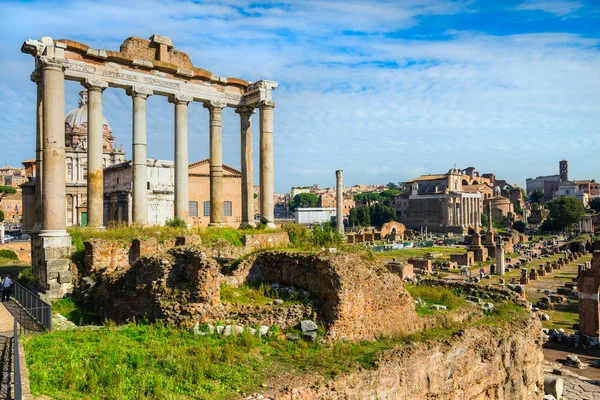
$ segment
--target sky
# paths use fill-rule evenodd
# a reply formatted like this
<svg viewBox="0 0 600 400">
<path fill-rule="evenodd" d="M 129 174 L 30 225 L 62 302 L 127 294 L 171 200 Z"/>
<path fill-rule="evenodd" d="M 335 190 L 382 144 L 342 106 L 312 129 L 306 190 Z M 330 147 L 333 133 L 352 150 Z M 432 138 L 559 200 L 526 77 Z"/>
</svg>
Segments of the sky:
<svg viewBox="0 0 600 400">
<path fill-rule="evenodd" d="M 274 95 L 275 192 L 288 192 L 292 186 L 335 187 L 335 170 L 344 169 L 344 185 L 401 182 L 429 173 L 443 173 L 452 168 L 474 167 L 482 173 L 493 172 L 497 178 L 525 187 L 525 178 L 558 173 L 558 160 L 567 159 L 571 179 L 600 179 L 600 0 L 396 0 L 390 1 L 314 0 L 265 2 L 136 0 L 0 1 L 0 51 L 4 58 L 0 74 L 0 164 L 16 166 L 35 155 L 35 84 L 29 80 L 35 60 L 19 51 L 23 41 L 48 36 L 79 41 L 95 48 L 117 50 L 127 36 L 149 37 L 155 33 L 172 38 L 175 48 L 188 53 L 195 67 L 207 69 L 216 75 L 255 81 L 265 78 L 279 83 Z M 173 105 L 160 95 L 148 98 L 148 157 L 173 160 Z M 117 140 L 131 157 L 131 100 L 122 89 L 108 88 L 103 95 L 104 113 Z M 196 102 L 189 107 L 189 163 L 209 157 L 208 111 Z M 230 167 L 240 168 L 239 116 L 230 108 L 223 111 L 223 160 Z M 76 107 L 81 84 L 68 81 L 65 86 L 65 113 Z M 258 185 L 258 117 L 253 122 L 255 181 Z"/>
</svg>

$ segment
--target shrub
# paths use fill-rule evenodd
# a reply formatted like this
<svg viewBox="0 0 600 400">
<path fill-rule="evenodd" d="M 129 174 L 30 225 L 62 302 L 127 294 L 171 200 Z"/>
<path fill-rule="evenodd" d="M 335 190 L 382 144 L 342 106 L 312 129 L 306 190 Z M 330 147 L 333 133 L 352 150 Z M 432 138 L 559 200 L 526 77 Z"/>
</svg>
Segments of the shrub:
<svg viewBox="0 0 600 400">
<path fill-rule="evenodd" d="M 187 224 L 182 218 L 176 217 L 173 219 L 169 219 L 165 221 L 165 226 L 171 227 L 174 228 L 187 228 Z"/>
<path fill-rule="evenodd" d="M 17 255 L 14 251 L 7 249 L 0 249 L 0 258 L 3 258 L 13 260 L 19 260 L 18 256 Z"/>
</svg>

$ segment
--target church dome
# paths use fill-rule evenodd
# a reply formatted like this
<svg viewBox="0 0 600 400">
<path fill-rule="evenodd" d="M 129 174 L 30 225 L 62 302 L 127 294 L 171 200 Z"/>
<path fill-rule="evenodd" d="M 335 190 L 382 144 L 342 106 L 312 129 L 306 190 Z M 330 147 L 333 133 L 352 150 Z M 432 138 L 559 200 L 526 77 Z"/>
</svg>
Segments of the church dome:
<svg viewBox="0 0 600 400">
<path fill-rule="evenodd" d="M 88 97 L 87 90 L 84 90 L 79 93 L 80 97 L 78 107 L 70 111 L 65 118 L 65 145 L 68 147 L 85 147 L 85 143 L 87 140 Z M 112 149 L 114 141 L 111 128 L 106 118 L 103 115 L 103 137 L 104 141 L 103 146 L 104 150 Z"/>
</svg>

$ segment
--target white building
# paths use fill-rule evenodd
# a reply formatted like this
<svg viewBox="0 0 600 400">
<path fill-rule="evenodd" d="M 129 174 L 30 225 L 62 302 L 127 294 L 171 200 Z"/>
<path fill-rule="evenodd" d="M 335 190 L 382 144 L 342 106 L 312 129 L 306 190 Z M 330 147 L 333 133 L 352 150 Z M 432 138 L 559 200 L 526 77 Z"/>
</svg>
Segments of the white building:
<svg viewBox="0 0 600 400">
<path fill-rule="evenodd" d="M 332 217 L 336 216 L 336 208 L 299 208 L 294 212 L 295 218 L 295 223 L 300 224 L 313 224 L 330 223 L 332 218 Z"/>
<path fill-rule="evenodd" d="M 150 225 L 163 225 L 167 219 L 172 219 L 174 214 L 174 161 L 147 159 L 147 168 L 148 212 L 147 220 Z M 123 223 L 132 224 L 132 190 L 133 172 L 130 160 L 104 169 L 104 224 L 125 222 Z"/>
<path fill-rule="evenodd" d="M 573 197 L 583 203 L 583 205 L 587 207 L 588 203 L 588 194 L 583 191 L 579 189 L 579 187 L 576 183 L 569 181 L 563 181 L 558 185 L 558 189 L 553 193 L 553 199 L 561 197 Z"/>
</svg>

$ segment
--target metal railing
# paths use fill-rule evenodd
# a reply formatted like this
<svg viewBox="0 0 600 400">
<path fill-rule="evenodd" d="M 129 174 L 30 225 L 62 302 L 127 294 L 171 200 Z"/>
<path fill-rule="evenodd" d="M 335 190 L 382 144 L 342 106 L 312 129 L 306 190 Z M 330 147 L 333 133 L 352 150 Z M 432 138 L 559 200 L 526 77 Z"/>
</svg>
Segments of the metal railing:
<svg viewBox="0 0 600 400">
<path fill-rule="evenodd" d="M 51 331 L 52 325 L 52 305 L 49 303 L 41 299 L 17 282 L 13 281 L 14 284 L 13 289 L 13 298 L 26 313 L 36 322 L 46 329 Z"/>
<path fill-rule="evenodd" d="M 13 350 L 14 364 L 14 400 L 22 400 L 22 384 L 21 379 L 20 358 L 19 349 L 18 332 L 18 328 L 17 313 L 13 314 L 14 318 Z"/>
</svg>

